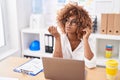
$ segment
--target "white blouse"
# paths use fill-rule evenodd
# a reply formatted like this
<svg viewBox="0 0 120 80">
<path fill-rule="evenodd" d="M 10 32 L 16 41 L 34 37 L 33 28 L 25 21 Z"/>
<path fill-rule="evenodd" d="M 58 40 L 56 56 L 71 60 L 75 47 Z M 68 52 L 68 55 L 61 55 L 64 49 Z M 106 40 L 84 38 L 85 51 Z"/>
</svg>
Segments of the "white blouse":
<svg viewBox="0 0 120 80">
<path fill-rule="evenodd" d="M 89 68 L 91 68 L 96 67 L 96 63 L 95 54 L 94 55 L 94 57 L 90 60 L 89 61 L 86 57 L 85 59 L 84 52 L 84 48 L 83 41 L 80 42 L 80 43 L 74 51 L 72 51 L 69 40 L 68 39 L 66 35 L 64 34 L 62 34 L 61 37 L 61 44 L 62 48 L 63 58 L 68 59 L 73 59 L 80 60 L 84 60 L 85 61 L 85 65 Z M 96 53 L 95 52 L 95 48 L 94 45 L 95 45 L 90 37 L 89 36 L 89 41 L 90 47 L 93 53 Z"/>
</svg>

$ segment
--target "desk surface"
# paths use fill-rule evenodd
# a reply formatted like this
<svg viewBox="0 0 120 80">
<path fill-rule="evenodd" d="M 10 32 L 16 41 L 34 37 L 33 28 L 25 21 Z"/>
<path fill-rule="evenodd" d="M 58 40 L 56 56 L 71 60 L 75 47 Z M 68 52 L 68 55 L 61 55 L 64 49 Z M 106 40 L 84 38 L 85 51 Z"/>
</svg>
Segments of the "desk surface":
<svg viewBox="0 0 120 80">
<path fill-rule="evenodd" d="M 4 77 L 8 77 L 19 78 L 19 80 L 46 80 L 44 77 L 44 73 L 42 72 L 35 76 L 31 76 L 20 73 L 14 72 L 13 69 L 21 64 L 22 64 L 30 59 L 15 57 L 10 57 L 0 62 L 0 76 Z M 88 69 L 86 68 L 87 71 L 86 80 L 107 80 L 106 77 L 105 72 L 105 68 L 97 68 L 99 67 L 92 69 Z M 117 77 L 117 80 L 120 80 L 120 76 L 119 77 L 118 75 L 120 75 L 120 72 L 120 71 L 119 71 Z"/>
</svg>

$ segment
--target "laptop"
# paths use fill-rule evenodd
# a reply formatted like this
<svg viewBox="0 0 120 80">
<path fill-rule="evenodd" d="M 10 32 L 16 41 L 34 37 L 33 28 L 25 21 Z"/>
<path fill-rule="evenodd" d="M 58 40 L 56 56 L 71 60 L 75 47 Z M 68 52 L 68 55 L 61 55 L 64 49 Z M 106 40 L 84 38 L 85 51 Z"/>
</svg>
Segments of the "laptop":
<svg viewBox="0 0 120 80">
<path fill-rule="evenodd" d="M 47 57 L 42 57 L 43 66 L 44 74 L 46 79 L 55 80 L 85 80 L 85 66 L 84 61 L 76 60 L 69 59 L 57 58 L 53 57 L 55 58 L 51 57 L 53 58 Z"/>
</svg>

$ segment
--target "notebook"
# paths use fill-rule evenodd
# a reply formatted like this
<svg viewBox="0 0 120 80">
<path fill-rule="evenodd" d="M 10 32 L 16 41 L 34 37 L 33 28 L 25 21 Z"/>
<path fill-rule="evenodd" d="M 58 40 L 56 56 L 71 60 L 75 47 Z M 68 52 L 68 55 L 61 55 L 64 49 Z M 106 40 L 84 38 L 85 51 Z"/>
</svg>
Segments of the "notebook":
<svg viewBox="0 0 120 80">
<path fill-rule="evenodd" d="M 24 63 L 19 66 L 18 66 L 15 68 L 14 69 L 15 72 L 17 72 L 30 75 L 33 76 L 34 76 L 43 71 L 43 67 L 42 60 L 40 59 L 34 58 Z"/>
<path fill-rule="evenodd" d="M 54 58 L 42 57 L 43 68 L 45 77 L 46 79 L 55 80 L 85 80 L 85 66 L 84 61 L 76 60 L 68 59 L 58 58 Z"/>
</svg>

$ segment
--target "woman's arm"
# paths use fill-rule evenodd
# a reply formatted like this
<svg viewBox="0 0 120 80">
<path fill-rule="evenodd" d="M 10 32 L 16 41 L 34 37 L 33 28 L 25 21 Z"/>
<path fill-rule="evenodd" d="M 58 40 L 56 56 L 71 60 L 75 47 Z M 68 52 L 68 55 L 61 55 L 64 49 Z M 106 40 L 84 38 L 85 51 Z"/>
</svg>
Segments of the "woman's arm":
<svg viewBox="0 0 120 80">
<path fill-rule="evenodd" d="M 88 42 L 88 40 L 84 40 L 84 54 L 87 59 L 90 60 L 92 59 L 94 55 L 92 51 L 91 50 L 90 46 Z"/>
<path fill-rule="evenodd" d="M 94 55 L 92 51 L 91 50 L 90 46 L 88 42 L 89 34 L 90 36 L 91 30 L 88 28 L 86 28 L 82 31 L 85 31 L 85 34 L 83 35 L 84 47 L 84 54 L 87 59 L 90 60 L 92 59 Z"/>
<path fill-rule="evenodd" d="M 63 57 L 62 52 L 61 44 L 61 40 L 60 37 L 56 37 L 58 38 L 55 38 L 55 45 L 54 52 L 53 56 L 56 57 Z"/>
<path fill-rule="evenodd" d="M 56 27 L 52 26 L 50 26 L 48 30 L 51 34 L 52 35 L 55 37 L 55 46 L 53 54 L 53 57 L 63 57 L 62 53 L 61 42 L 60 34 L 58 32 Z"/>
</svg>

